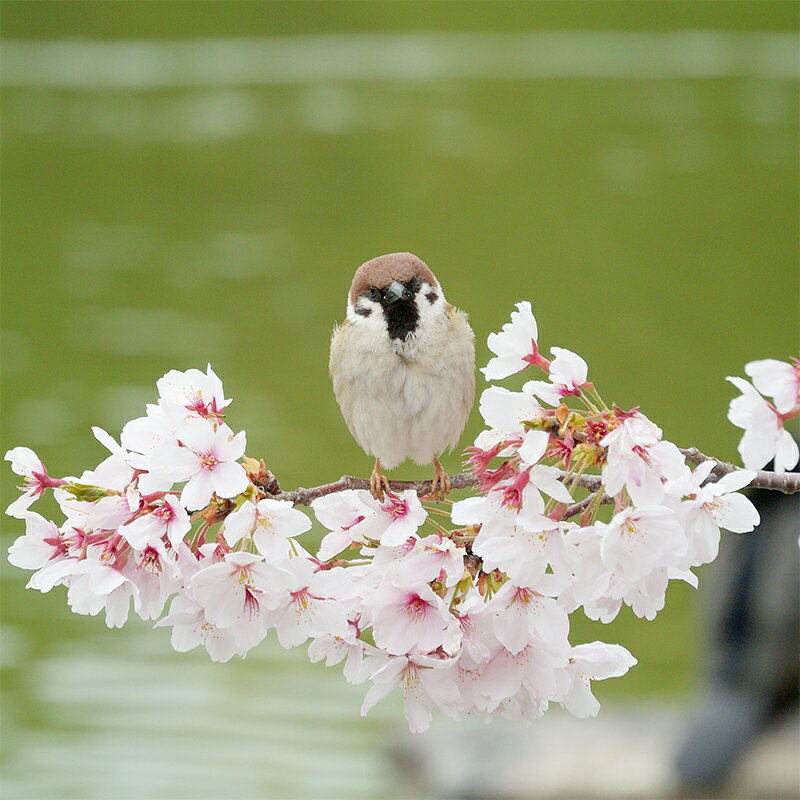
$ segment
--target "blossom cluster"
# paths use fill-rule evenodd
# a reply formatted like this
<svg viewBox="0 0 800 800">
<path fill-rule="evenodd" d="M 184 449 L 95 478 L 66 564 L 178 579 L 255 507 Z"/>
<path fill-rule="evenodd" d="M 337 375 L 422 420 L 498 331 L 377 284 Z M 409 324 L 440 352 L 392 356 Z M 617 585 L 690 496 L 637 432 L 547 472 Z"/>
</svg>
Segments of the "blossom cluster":
<svg viewBox="0 0 800 800">
<path fill-rule="evenodd" d="M 326 535 L 311 552 L 298 539 L 313 523 L 281 490 L 264 463 L 245 456 L 245 432 L 235 433 L 225 422 L 229 402 L 214 371 L 170 371 L 157 382 L 158 400 L 122 429 L 119 442 L 97 427 L 92 431 L 110 453 L 99 465 L 77 477 L 53 478 L 32 450 L 18 446 L 5 455 L 24 485 L 7 513 L 25 522 L 26 532 L 9 548 L 10 563 L 33 572 L 27 586 L 45 592 L 62 584 L 75 614 L 104 614 L 109 627 L 123 626 L 131 613 L 171 630 L 171 645 L 180 652 L 203 646 L 215 662 L 245 655 L 273 630 L 283 648 L 307 644 L 310 661 L 342 665 L 345 680 L 368 684 L 361 714 L 398 687 L 411 731 L 425 731 L 435 709 L 454 718 L 466 713 L 533 720 L 555 702 L 581 718 L 598 713 L 590 682 L 622 675 L 637 662 L 623 646 L 596 642 L 573 645 L 569 640 L 569 614 L 580 607 L 589 617 L 609 623 L 624 604 L 651 620 L 662 607 L 670 578 L 696 583 L 692 568 L 715 559 L 721 528 L 744 533 L 759 523 L 755 508 L 739 491 L 756 473 L 741 469 L 714 482 L 712 460 L 690 469 L 680 451 L 639 411 L 606 406 L 588 378 L 588 366 L 577 354 L 554 346 L 551 360 L 540 353 L 536 321 L 528 303 L 521 303 L 501 332 L 488 338 L 494 356 L 483 371 L 492 382 L 533 366 L 545 374 L 515 393 L 494 385 L 484 391 L 479 406 L 487 427 L 466 452 L 477 494 L 442 507 L 412 490 L 388 494 L 381 502 L 362 489 L 318 494 L 309 506 Z M 773 397 L 775 413 L 788 414 L 789 401 L 774 368 L 755 369 L 756 389 Z M 59 524 L 31 511 L 33 502 L 51 490 L 65 519 Z M 735 418 L 750 423 L 758 414 L 740 403 Z"/>
</svg>

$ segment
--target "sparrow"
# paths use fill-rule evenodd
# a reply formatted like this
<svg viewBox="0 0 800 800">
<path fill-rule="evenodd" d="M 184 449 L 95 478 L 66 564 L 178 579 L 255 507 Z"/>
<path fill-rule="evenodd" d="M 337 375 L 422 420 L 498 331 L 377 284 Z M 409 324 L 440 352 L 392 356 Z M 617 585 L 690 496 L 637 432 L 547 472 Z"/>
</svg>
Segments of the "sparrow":
<svg viewBox="0 0 800 800">
<path fill-rule="evenodd" d="M 474 335 L 465 314 L 447 302 L 439 282 L 424 261 L 409 252 L 383 254 L 364 263 L 356 271 L 348 293 L 345 321 L 334 329 L 331 341 L 329 368 L 335 395 L 350 433 L 362 448 L 376 459 L 369 483 L 372 495 L 380 501 L 391 488 L 383 470 L 391 470 L 406 459 L 435 466 L 430 497 L 440 501 L 450 490 L 452 484 L 438 457 L 457 444 L 474 401 L 475 379 Z"/>
</svg>

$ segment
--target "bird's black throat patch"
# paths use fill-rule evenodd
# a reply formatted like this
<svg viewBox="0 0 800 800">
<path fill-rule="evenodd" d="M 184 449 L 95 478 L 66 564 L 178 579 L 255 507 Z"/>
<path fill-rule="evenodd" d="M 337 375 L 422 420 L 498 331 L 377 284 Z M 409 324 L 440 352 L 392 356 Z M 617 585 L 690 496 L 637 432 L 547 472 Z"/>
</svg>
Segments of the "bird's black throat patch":
<svg viewBox="0 0 800 800">
<path fill-rule="evenodd" d="M 401 300 L 388 304 L 382 303 L 383 311 L 386 320 L 388 332 L 390 339 L 404 339 L 417 328 L 419 316 L 414 297 L 409 300 Z"/>
</svg>

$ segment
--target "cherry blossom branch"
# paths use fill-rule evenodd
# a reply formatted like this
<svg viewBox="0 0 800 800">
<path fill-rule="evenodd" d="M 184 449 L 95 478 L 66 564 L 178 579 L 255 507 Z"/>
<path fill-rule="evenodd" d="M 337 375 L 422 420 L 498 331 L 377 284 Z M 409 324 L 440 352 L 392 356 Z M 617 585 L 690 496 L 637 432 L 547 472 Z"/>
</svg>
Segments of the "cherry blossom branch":
<svg viewBox="0 0 800 800">
<path fill-rule="evenodd" d="M 293 490 L 278 492 L 271 496 L 276 499 L 289 500 L 295 504 L 308 506 L 314 499 L 345 490 L 369 490 L 370 486 L 369 480 L 352 476 L 344 475 L 336 481 L 310 488 L 298 488 Z M 791 494 L 800 492 L 800 473 L 778 473 L 758 470 L 749 488 L 769 489 Z M 736 465 L 705 455 L 696 448 L 680 449 L 690 464 L 698 464 L 708 460 L 716 462 L 711 474 L 718 478 L 740 469 Z M 400 492 L 411 489 L 421 496 L 431 494 L 432 480 L 422 481 L 389 481 L 392 491 Z M 451 476 L 452 490 L 472 487 L 476 482 L 476 478 L 473 474 L 466 472 Z M 601 486 L 601 477 L 596 475 L 581 475 L 577 484 L 594 494 Z M 588 505 L 590 498 L 586 499 L 569 507 L 565 513 L 564 518 L 568 518 L 581 513 Z M 611 502 L 610 498 L 603 498 L 603 503 Z"/>
<path fill-rule="evenodd" d="M 787 494 L 792 494 L 800 492 L 800 473 L 793 473 L 789 472 L 781 473 L 766 471 L 756 471 L 756 478 L 749 484 L 748 488 L 775 490 Z M 689 463 L 697 465 L 706 461 L 714 461 L 715 465 L 710 473 L 718 478 L 742 469 L 735 465 L 704 454 L 695 447 L 681 449 L 681 452 Z"/>
<path fill-rule="evenodd" d="M 346 490 L 370 490 L 370 480 L 344 475 L 334 482 L 310 488 L 298 488 L 293 490 L 276 493 L 273 497 L 280 500 L 289 500 L 296 505 L 309 505 L 314 500 L 330 494 Z M 415 490 L 419 496 L 424 496 L 430 494 L 432 487 L 432 480 L 416 481 L 396 481 L 390 481 L 391 491 L 400 492 L 411 489 Z M 452 490 L 467 488 L 475 484 L 476 478 L 472 473 L 460 473 L 450 477 Z"/>
</svg>

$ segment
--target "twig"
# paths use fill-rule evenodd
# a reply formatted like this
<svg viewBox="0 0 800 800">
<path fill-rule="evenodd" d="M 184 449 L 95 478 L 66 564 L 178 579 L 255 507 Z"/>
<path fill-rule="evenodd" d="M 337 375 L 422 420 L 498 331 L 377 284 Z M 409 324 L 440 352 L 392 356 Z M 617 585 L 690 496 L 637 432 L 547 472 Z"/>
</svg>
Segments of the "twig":
<svg viewBox="0 0 800 800">
<path fill-rule="evenodd" d="M 270 496 L 276 499 L 288 500 L 297 505 L 309 505 L 315 499 L 334 493 L 349 489 L 370 490 L 369 480 L 346 475 L 334 482 L 310 488 L 299 488 L 289 491 L 283 491 Z M 757 470 L 755 479 L 749 484 L 749 488 L 769 489 L 791 494 L 800 492 L 800 473 L 779 473 Z M 733 464 L 705 455 L 696 448 L 680 449 L 687 461 L 692 464 L 698 464 L 710 460 L 716 462 L 711 475 L 718 478 L 741 469 Z M 410 489 L 415 490 L 420 497 L 431 493 L 432 481 L 390 481 L 391 490 L 401 492 Z M 450 477 L 453 490 L 471 487 L 476 483 L 476 477 L 471 473 L 460 473 Z M 577 484 L 594 494 L 602 487 L 601 476 L 583 474 Z M 575 516 L 585 510 L 588 499 L 569 507 L 563 517 Z M 602 503 L 611 502 L 611 498 L 604 497 Z M 563 473 L 562 478 L 570 477 Z"/>
<path fill-rule="evenodd" d="M 756 471 L 756 477 L 746 488 L 753 488 L 775 490 L 787 494 L 792 494 L 800 492 L 800 473 L 781 473 L 765 471 Z M 696 448 L 679 449 L 688 462 L 696 465 L 708 461 L 716 462 L 710 473 L 718 479 L 726 475 L 742 469 L 735 465 L 704 454 Z"/>
<path fill-rule="evenodd" d="M 594 491 L 581 501 L 568 507 L 563 514 L 562 519 L 568 519 L 583 513 L 594 501 L 600 504 L 610 504 L 614 502 L 614 498 L 604 493 L 601 499 L 597 501 L 597 491 Z"/>
</svg>

